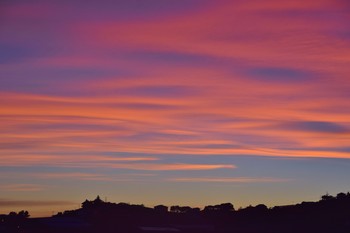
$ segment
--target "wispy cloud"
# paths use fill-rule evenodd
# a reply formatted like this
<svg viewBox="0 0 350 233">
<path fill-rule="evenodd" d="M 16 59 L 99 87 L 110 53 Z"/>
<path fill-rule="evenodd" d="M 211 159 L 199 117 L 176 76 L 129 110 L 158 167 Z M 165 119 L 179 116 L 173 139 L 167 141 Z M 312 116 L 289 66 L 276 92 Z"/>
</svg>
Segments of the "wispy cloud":
<svg viewBox="0 0 350 233">
<path fill-rule="evenodd" d="M 266 183 L 283 182 L 287 182 L 291 181 L 291 179 L 287 179 L 268 177 L 194 177 L 190 178 L 186 177 L 187 178 L 175 178 L 169 179 L 169 181 L 180 182 L 191 182 L 198 183 L 203 182 L 224 183 Z"/>
<path fill-rule="evenodd" d="M 116 164 L 112 166 L 115 168 L 119 168 L 136 170 L 167 171 L 173 171 L 180 170 L 178 171 L 185 170 L 205 170 L 226 169 L 230 169 L 237 168 L 233 165 L 221 164 L 191 164 L 180 163 L 176 164 Z"/>
<path fill-rule="evenodd" d="M 0 165 L 5 166 L 34 166 L 32 165 L 41 166 L 51 166 L 49 165 L 58 166 L 79 166 L 84 167 L 95 166 L 97 167 L 104 166 L 108 167 L 121 162 L 129 162 L 152 161 L 156 161 L 160 159 L 153 157 L 122 157 L 114 156 L 116 157 L 108 156 L 99 156 L 97 155 L 93 156 L 76 154 L 72 155 L 61 155 L 57 154 L 51 155 L 40 155 L 26 154 L 22 155 L 12 154 L 8 154 L 7 158 L 12 158 L 9 160 L 0 162 Z"/>
<path fill-rule="evenodd" d="M 40 191 L 44 189 L 44 187 L 43 185 L 33 184 L 0 184 L 0 187 L 3 191 L 8 192 L 36 192 Z"/>
<path fill-rule="evenodd" d="M 225 164 L 203 164 L 181 163 L 154 163 L 154 161 L 160 160 L 153 157 L 125 157 L 121 158 L 115 157 L 93 156 L 76 155 L 72 156 L 68 155 L 9 155 L 10 160 L 0 162 L 0 166 L 12 166 L 16 167 L 21 166 L 44 166 L 65 167 L 90 168 L 94 167 L 99 168 L 130 169 L 128 170 L 153 170 L 157 171 L 168 170 L 198 170 L 229 169 L 236 168 L 235 165 Z M 80 175 L 77 173 L 78 176 L 89 175 L 82 173 Z M 147 161 L 147 163 L 141 163 L 139 162 Z"/>
<path fill-rule="evenodd" d="M 143 180 L 140 178 L 150 177 L 152 177 L 151 178 L 156 176 L 156 174 L 148 173 L 135 173 L 119 174 L 115 174 L 93 173 L 80 173 L 76 172 L 68 173 L 70 172 L 66 172 L 64 173 L 32 173 L 28 174 L 28 176 L 37 178 L 38 179 L 71 179 L 76 180 L 97 181 L 112 181 L 110 182 L 119 181 L 134 181 Z"/>
<path fill-rule="evenodd" d="M 71 202 L 65 201 L 58 201 L 60 200 L 54 201 L 46 201 L 28 200 L 18 200 L 4 199 L 0 199 L 0 206 L 3 207 L 24 207 L 43 206 L 52 206 L 69 205 L 76 204 Z"/>
</svg>

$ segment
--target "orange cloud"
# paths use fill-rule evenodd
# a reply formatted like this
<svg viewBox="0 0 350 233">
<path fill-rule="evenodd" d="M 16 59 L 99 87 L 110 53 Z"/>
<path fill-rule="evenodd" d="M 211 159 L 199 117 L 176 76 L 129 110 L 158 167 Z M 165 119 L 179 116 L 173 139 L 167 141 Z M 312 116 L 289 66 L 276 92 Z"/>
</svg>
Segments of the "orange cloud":
<svg viewBox="0 0 350 233">
<path fill-rule="evenodd" d="M 260 178 L 252 177 L 229 177 L 209 178 L 202 177 L 200 178 L 175 178 L 169 179 L 170 181 L 181 182 L 195 182 L 193 183 L 201 182 L 205 182 L 224 183 L 268 183 L 281 182 L 285 182 L 292 181 L 289 179 L 284 179 L 268 177 L 258 177 Z"/>
</svg>

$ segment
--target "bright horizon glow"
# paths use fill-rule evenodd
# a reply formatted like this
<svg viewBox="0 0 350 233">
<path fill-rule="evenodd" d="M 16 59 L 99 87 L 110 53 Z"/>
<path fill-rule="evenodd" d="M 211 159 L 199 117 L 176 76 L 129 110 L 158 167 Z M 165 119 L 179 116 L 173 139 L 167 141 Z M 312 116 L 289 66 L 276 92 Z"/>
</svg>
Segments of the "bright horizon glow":
<svg viewBox="0 0 350 233">
<path fill-rule="evenodd" d="M 58 211 L 77 208 L 86 198 L 107 197 L 114 202 L 142 203 L 149 207 L 158 204 L 175 204 L 195 206 L 232 202 L 235 207 L 264 203 L 270 206 L 294 203 L 306 200 L 317 200 L 323 193 L 349 192 L 350 160 L 350 36 L 348 24 L 350 20 L 350 4 L 341 0 L 254 1 L 232 0 L 173 0 L 61 1 L 53 3 L 42 0 L 28 1 L 19 0 L 0 2 L 0 191 L 0 214 L 25 209 L 33 216 L 46 216 Z"/>
</svg>

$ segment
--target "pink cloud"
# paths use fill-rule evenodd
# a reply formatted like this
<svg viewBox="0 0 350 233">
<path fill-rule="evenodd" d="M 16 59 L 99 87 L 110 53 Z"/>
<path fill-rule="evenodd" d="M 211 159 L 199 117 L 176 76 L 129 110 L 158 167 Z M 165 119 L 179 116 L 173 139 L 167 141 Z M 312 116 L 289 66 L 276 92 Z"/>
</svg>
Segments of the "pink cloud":
<svg viewBox="0 0 350 233">
<path fill-rule="evenodd" d="M 4 120 L 0 137 L 3 157 L 12 158 L 10 164 L 22 164 L 31 159 L 31 163 L 47 163 L 50 158 L 61 164 L 73 162 L 65 157 L 61 160 L 55 153 L 64 151 L 68 153 L 92 151 L 98 154 L 105 151 L 162 154 L 167 153 L 209 155 L 213 154 L 242 155 L 349 158 L 348 152 L 337 152 L 336 147 L 346 147 L 350 136 L 346 133 L 312 132 L 300 129 L 292 130 L 278 126 L 280 122 L 312 122 L 320 120 L 349 128 L 349 101 L 345 94 L 350 85 L 347 78 L 349 74 L 349 42 L 332 32 L 347 30 L 341 1 L 301 1 L 291 2 L 270 0 L 263 3 L 258 1 L 246 2 L 221 1 L 192 13 L 166 16 L 161 20 L 150 17 L 147 21 L 92 21 L 74 20 L 68 24 L 64 21 L 61 29 L 66 31 L 66 39 L 76 45 L 75 49 L 67 51 L 59 55 L 54 54 L 10 64 L 2 64 L 1 68 L 9 72 L 20 69 L 80 69 L 92 67 L 106 70 L 123 68 L 131 72 L 137 67 L 138 74 L 107 75 L 88 81 L 84 79 L 57 82 L 60 88 L 77 92 L 76 97 L 63 94 L 26 94 L 19 92 L 0 92 L 1 106 L 0 113 Z M 227 59 L 230 69 L 216 65 L 186 65 L 162 60 L 152 61 L 137 57 L 140 52 L 168 53 L 172 56 L 194 56 L 213 59 Z M 258 79 L 248 72 L 255 68 L 260 72 L 267 69 L 297 72 L 306 76 L 289 82 Z M 180 86 L 184 88 L 172 96 L 153 96 L 149 92 Z M 41 7 L 18 6 L 19 13 L 35 14 Z M 327 10 L 339 12 L 339 19 L 316 17 Z M 68 124 L 77 126 L 83 121 L 87 126 L 73 128 L 49 128 L 53 125 Z M 103 52 L 112 50 L 130 53 L 128 57 L 107 55 Z M 284 149 L 283 145 L 301 146 L 299 151 Z M 108 157 L 87 158 L 92 161 L 107 162 Z M 314 148 L 323 146 L 335 148 L 332 152 Z M 21 156 L 29 147 L 33 150 L 27 157 Z M 309 76 L 314 76 L 315 80 L 299 83 Z M 47 155 L 46 159 L 36 157 L 35 152 Z M 94 91 L 98 92 L 97 96 L 86 94 Z M 18 17 L 13 9 L 8 14 Z M 216 114 L 210 121 L 205 116 Z M 46 130 L 39 130 L 32 126 L 40 126 Z M 109 125 L 123 127 L 107 129 Z M 90 129 L 88 125 L 102 126 Z M 134 158 L 136 162 L 146 158 Z M 287 13 L 297 11 L 298 15 Z M 242 139 L 244 135 L 252 140 Z M 274 142 L 268 144 L 266 138 Z"/>
<path fill-rule="evenodd" d="M 179 163 L 177 164 L 116 164 L 111 167 L 118 168 L 122 168 L 136 170 L 140 170 L 161 171 L 169 171 L 194 170 L 205 170 L 226 169 L 232 169 L 237 167 L 233 165 L 223 164 L 189 164 Z"/>
</svg>

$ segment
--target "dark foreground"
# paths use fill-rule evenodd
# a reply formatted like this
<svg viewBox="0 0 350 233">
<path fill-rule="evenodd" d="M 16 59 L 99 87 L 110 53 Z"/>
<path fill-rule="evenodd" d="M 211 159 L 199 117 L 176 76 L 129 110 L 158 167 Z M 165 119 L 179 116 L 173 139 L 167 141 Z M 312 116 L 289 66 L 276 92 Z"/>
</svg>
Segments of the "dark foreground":
<svg viewBox="0 0 350 233">
<path fill-rule="evenodd" d="M 103 202 L 99 197 L 92 201 L 85 201 L 80 209 L 67 211 L 48 218 L 28 218 L 28 213 L 23 212 L 17 213 L 12 212 L 8 215 L 0 215 L 0 233 L 20 232 L 33 233 L 156 233 L 170 233 L 174 232 L 185 233 L 224 233 L 228 232 L 237 233 L 333 233 L 350 233 L 350 193 L 340 193 L 335 197 L 325 194 L 319 202 L 305 202 L 295 205 L 268 208 L 264 205 L 250 206 L 243 209 L 235 210 L 232 204 L 228 203 L 212 206 L 207 206 L 202 210 L 185 206 L 171 206 L 169 212 L 168 207 L 161 205 L 152 208 L 148 208 L 141 205 L 132 205 L 124 203 L 113 203 Z"/>
</svg>

